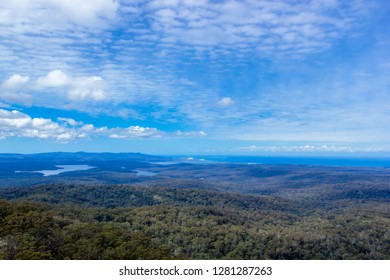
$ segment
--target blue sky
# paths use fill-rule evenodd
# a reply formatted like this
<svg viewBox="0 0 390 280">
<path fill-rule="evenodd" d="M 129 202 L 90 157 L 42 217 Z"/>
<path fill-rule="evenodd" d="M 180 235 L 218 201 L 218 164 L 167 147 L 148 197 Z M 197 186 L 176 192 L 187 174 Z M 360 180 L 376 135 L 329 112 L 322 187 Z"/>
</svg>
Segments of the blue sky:
<svg viewBox="0 0 390 280">
<path fill-rule="evenodd" d="M 0 6 L 0 152 L 92 151 L 137 152 L 160 154 L 303 154 L 383 153 L 390 151 L 390 6 L 389 1 L 287 0 L 243 0 L 239 1 L 221 0 L 83 0 L 1 0 Z"/>
</svg>

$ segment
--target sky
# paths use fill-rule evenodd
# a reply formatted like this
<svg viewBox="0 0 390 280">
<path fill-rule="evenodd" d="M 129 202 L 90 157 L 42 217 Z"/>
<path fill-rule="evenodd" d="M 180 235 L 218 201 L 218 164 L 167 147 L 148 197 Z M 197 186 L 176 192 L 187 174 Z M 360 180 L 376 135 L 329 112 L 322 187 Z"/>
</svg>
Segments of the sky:
<svg viewBox="0 0 390 280">
<path fill-rule="evenodd" d="M 0 0 L 0 153 L 29 153 L 58 151 L 137 152 L 156 154 L 234 154 L 241 155 L 296 154 L 390 154 L 390 3 L 385 0 L 239 0 L 27 0 Z"/>
</svg>

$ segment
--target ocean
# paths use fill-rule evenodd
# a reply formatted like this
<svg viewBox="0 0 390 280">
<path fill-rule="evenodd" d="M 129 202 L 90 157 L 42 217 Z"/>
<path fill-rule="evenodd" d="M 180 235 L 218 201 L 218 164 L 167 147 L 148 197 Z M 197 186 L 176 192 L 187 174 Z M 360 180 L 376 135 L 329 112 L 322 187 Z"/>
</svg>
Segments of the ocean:
<svg viewBox="0 0 390 280">
<path fill-rule="evenodd" d="M 266 156 L 194 156 L 193 158 L 197 160 L 209 162 L 243 163 L 246 164 L 281 164 L 304 165 L 332 166 L 339 167 L 390 167 L 390 158 L 380 158 L 366 157 L 368 158 L 360 157 L 362 158 L 354 157 L 298 157 Z"/>
</svg>

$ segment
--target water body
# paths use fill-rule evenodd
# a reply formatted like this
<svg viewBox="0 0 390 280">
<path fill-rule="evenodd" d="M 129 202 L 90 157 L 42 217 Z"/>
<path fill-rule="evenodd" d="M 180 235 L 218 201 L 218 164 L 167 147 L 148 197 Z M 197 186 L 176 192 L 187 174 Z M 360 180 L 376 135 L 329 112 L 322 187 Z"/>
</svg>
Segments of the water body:
<svg viewBox="0 0 390 280">
<path fill-rule="evenodd" d="M 60 169 L 55 170 L 50 170 L 30 171 L 15 171 L 15 173 L 27 172 L 40 173 L 44 175 L 45 176 L 50 176 L 57 175 L 61 173 L 67 172 L 78 171 L 88 170 L 94 168 L 96 168 L 95 167 L 87 165 L 58 165 L 54 166 Z"/>
<path fill-rule="evenodd" d="M 217 163 L 213 160 L 210 160 L 210 161 L 203 158 L 199 158 L 191 157 L 184 158 L 180 157 L 181 158 L 177 158 L 177 160 L 173 161 L 169 161 L 151 162 L 147 162 L 149 163 L 157 165 L 162 165 L 162 166 L 166 165 L 166 166 L 170 165 L 185 164 L 208 164 Z M 174 157 L 173 155 L 172 157 Z"/>
<path fill-rule="evenodd" d="M 156 173 L 147 171 L 135 170 L 134 170 L 137 174 L 137 176 L 154 176 L 158 174 Z"/>
<path fill-rule="evenodd" d="M 279 157 L 253 156 L 200 156 L 197 158 L 201 159 L 206 160 L 206 162 L 235 163 L 252 164 L 281 164 L 304 165 L 333 166 L 338 167 L 390 167 L 390 158 L 363 158 L 331 157 Z"/>
</svg>

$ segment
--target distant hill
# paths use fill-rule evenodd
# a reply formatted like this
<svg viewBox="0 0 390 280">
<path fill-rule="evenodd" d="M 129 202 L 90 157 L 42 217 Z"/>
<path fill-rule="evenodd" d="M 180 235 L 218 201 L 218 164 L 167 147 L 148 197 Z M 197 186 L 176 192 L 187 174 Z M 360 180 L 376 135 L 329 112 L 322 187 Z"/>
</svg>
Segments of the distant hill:
<svg viewBox="0 0 390 280">
<path fill-rule="evenodd" d="M 25 154 L 6 153 L 0 154 L 0 161 L 25 160 L 50 160 L 50 161 L 63 163 L 63 161 L 69 161 L 81 163 L 92 161 L 120 160 L 129 161 L 148 161 L 152 162 L 161 161 L 165 161 L 172 160 L 168 157 L 156 156 L 152 155 L 148 155 L 140 153 L 99 153 L 77 152 L 72 153 L 70 152 L 51 152 L 49 153 Z"/>
</svg>

